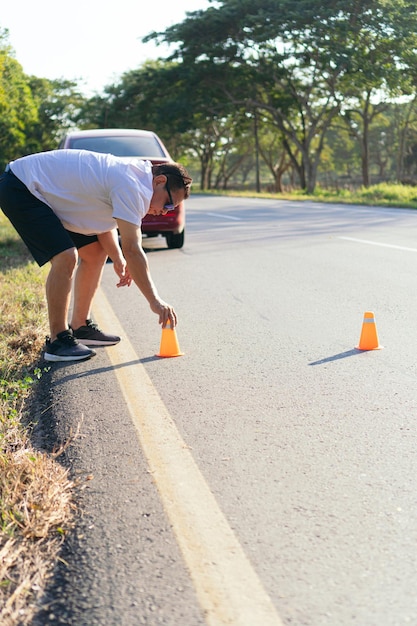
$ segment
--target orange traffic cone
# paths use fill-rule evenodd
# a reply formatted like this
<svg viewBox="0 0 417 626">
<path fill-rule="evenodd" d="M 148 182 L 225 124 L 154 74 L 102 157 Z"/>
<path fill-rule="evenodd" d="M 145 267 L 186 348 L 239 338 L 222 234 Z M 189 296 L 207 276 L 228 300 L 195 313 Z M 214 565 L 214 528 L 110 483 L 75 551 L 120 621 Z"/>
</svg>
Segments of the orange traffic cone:
<svg viewBox="0 0 417 626">
<path fill-rule="evenodd" d="M 359 344 L 357 347 L 357 349 L 365 351 L 379 349 L 383 348 L 379 344 L 377 331 L 373 312 L 365 312 L 363 322 L 361 334 Z"/>
<path fill-rule="evenodd" d="M 155 356 L 162 357 L 175 357 L 183 355 L 184 353 L 180 351 L 175 329 L 176 328 L 172 328 L 170 320 L 168 321 L 166 327 L 162 329 L 162 333 L 160 345 L 160 352 Z"/>
</svg>

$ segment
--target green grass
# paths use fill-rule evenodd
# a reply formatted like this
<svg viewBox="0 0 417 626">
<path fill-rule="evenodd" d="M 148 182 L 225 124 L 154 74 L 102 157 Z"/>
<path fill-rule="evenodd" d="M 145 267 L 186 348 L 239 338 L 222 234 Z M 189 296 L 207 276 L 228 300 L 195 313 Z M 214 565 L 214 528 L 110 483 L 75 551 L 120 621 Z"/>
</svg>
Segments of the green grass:
<svg viewBox="0 0 417 626">
<path fill-rule="evenodd" d="M 376 206 L 390 206 L 395 207 L 417 209 L 417 188 L 405 185 L 383 183 L 368 187 L 362 187 L 355 191 L 341 190 L 337 193 L 332 192 L 318 191 L 313 198 L 321 198 L 325 201 L 345 202 L 355 204 L 362 204 Z"/>
<path fill-rule="evenodd" d="M 265 192 L 257 193 L 253 190 L 228 190 L 224 191 L 212 190 L 202 193 L 208 193 L 216 195 L 226 195 L 242 197 L 273 198 L 285 200 L 310 201 L 332 203 L 358 204 L 374 206 L 385 206 L 401 208 L 417 209 L 417 187 L 407 186 L 407 185 L 383 183 L 366 188 L 365 186 L 353 191 L 347 189 L 333 190 L 328 190 L 317 188 L 313 194 L 308 194 L 302 191 L 283 192 L 282 194 L 277 194 Z"/>
</svg>

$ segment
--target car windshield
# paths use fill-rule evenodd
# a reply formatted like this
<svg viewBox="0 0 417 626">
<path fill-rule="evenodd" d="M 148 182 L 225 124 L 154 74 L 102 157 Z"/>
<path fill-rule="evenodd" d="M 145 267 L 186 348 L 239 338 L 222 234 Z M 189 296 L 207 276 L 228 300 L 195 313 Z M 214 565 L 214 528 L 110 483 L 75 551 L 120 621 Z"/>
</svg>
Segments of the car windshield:
<svg viewBox="0 0 417 626">
<path fill-rule="evenodd" d="M 88 150 L 103 153 L 107 153 L 122 157 L 139 157 L 158 158 L 167 156 L 158 142 L 153 136 L 143 137 L 115 136 L 117 137 L 86 137 L 72 138 L 69 146 L 71 149 Z"/>
</svg>

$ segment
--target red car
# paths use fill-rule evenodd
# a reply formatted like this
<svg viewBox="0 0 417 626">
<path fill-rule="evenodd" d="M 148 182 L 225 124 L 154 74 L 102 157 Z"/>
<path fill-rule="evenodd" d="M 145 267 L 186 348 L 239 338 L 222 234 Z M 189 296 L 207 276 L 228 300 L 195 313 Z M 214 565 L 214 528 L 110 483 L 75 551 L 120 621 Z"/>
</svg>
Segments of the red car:
<svg viewBox="0 0 417 626">
<path fill-rule="evenodd" d="M 81 149 L 104 153 L 109 153 L 119 157 L 138 157 L 144 160 L 148 160 L 155 164 L 162 163 L 173 160 L 159 137 L 151 131 L 131 129 L 95 129 L 93 130 L 75 131 L 67 134 L 61 141 L 58 147 L 60 149 Z M 158 216 L 146 215 L 142 222 L 142 231 L 145 236 L 150 237 L 161 235 L 165 237 L 168 248 L 180 248 L 184 245 L 185 225 L 185 208 L 182 201 L 179 206 L 165 215 Z"/>
</svg>

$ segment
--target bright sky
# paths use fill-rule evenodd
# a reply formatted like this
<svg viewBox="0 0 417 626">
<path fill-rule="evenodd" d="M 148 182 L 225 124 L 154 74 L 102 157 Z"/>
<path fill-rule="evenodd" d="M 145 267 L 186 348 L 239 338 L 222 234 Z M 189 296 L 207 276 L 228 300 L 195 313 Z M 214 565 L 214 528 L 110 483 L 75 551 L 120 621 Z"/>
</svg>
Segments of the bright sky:
<svg viewBox="0 0 417 626">
<path fill-rule="evenodd" d="M 24 72 L 41 78 L 56 79 L 63 78 L 77 81 L 82 92 L 88 97 L 102 90 L 106 85 L 116 82 L 123 73 L 138 67 L 146 60 L 165 56 L 168 50 L 152 43 L 142 44 L 141 39 L 152 31 L 162 32 L 169 26 L 184 21 L 187 12 L 208 8 L 211 0 L 177 0 L 162 3 L 142 0 L 116 0 L 110 3 L 105 0 L 71 0 L 65 3 L 54 0 L 10 0 L 2 3 L 0 14 L 0 28 L 9 30 L 9 41 Z"/>
</svg>

